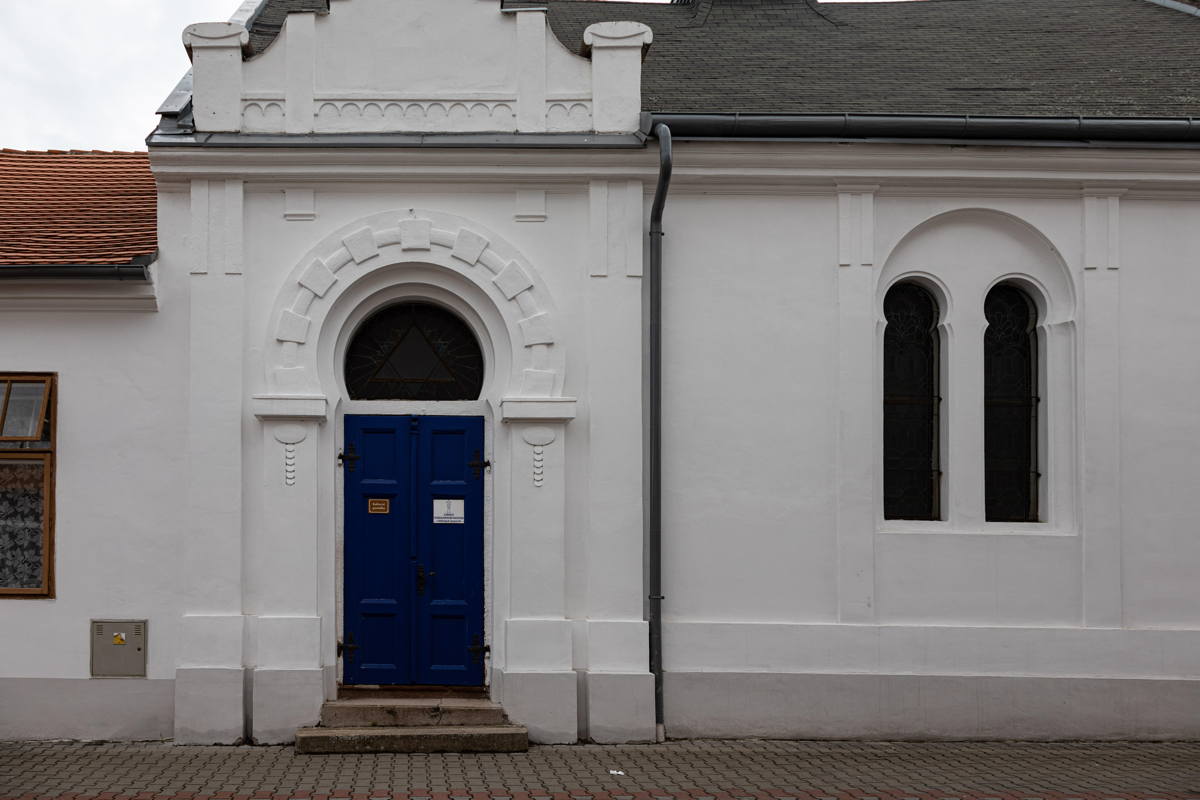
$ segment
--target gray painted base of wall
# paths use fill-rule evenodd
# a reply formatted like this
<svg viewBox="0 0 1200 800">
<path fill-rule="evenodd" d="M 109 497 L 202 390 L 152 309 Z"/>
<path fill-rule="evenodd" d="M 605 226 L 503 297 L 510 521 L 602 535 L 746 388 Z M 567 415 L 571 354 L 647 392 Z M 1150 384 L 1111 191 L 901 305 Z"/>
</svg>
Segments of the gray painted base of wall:
<svg viewBox="0 0 1200 800">
<path fill-rule="evenodd" d="M 238 743 L 244 740 L 246 717 L 246 698 L 245 671 L 241 668 L 180 668 L 176 670 L 175 693 L 175 729 L 174 738 L 176 743 L 201 745 Z"/>
<path fill-rule="evenodd" d="M 742 737 L 886 739 L 1200 739 L 1200 680 L 951 676 L 733 673 L 666 673 L 665 682 L 667 733 L 672 738 L 737 738 Z M 172 738 L 177 682 L 170 680 L 131 680 L 0 678 L 0 739 L 160 740 Z M 528 718 L 535 741 L 574 741 L 575 674 L 498 674 L 505 684 L 505 706 L 514 718 Z M 193 675 L 181 707 L 220 699 L 204 733 L 192 726 L 188 740 L 239 739 L 241 669 L 229 673 Z M 633 696 L 622 699 L 622 692 L 642 696 L 644 676 L 615 676 L 624 680 L 602 681 L 590 688 L 592 737 L 597 737 L 597 723 L 609 728 L 605 741 L 641 732 L 625 730 L 623 719 L 640 719 L 644 714 L 604 716 Z M 304 675 L 305 695 L 316 695 L 319 676 Z"/>
<path fill-rule="evenodd" d="M 254 744 L 287 744 L 295 741 L 297 728 L 315 726 L 319 720 L 325 692 L 325 674 L 323 670 L 283 670 L 253 669 L 251 680 L 251 731 Z"/>
<path fill-rule="evenodd" d="M 495 669 L 496 682 L 501 688 L 501 703 L 510 719 L 528 728 L 530 741 L 541 744 L 572 743 L 578 740 L 578 680 L 575 671 L 534 673 L 530 672 L 504 672 Z"/>
<path fill-rule="evenodd" d="M 173 731 L 174 699 L 174 681 L 170 679 L 74 679 L 0 678 L 0 740 L 70 739 L 75 740 L 159 740 L 171 738 Z"/>
<path fill-rule="evenodd" d="M 675 738 L 906 739 L 1136 739 L 1200 739 L 1200 680 L 958 676 L 742 673 L 666 673 L 664 687 L 667 737 Z"/>
<path fill-rule="evenodd" d="M 585 673 L 587 711 L 587 737 L 598 743 L 653 742 L 655 738 L 654 676 L 649 674 Z"/>
</svg>

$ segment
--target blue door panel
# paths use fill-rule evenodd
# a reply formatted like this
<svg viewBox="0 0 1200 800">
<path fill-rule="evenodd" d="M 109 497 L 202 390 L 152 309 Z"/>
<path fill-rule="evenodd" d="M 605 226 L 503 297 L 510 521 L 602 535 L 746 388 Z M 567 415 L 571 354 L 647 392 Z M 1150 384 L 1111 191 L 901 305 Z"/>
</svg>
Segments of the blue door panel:
<svg viewBox="0 0 1200 800">
<path fill-rule="evenodd" d="M 482 485 L 483 420 L 478 418 L 422 417 L 416 495 L 421 559 L 430 566 L 429 591 L 418 597 L 417 626 L 422 645 L 416 670 L 418 682 L 453 685 L 478 685 L 482 683 L 483 492 Z M 435 502 L 462 501 L 462 523 L 434 522 Z"/>
<path fill-rule="evenodd" d="M 346 452 L 360 456 L 345 471 L 345 636 L 344 683 L 368 684 L 482 685 L 483 681 L 483 419 L 467 417 L 346 416 Z M 441 500 L 443 512 L 435 523 L 435 506 Z"/>
<path fill-rule="evenodd" d="M 344 564 L 345 641 L 344 680 L 348 683 L 408 683 L 412 677 L 408 651 L 400 644 L 411 635 L 411 621 L 405 611 L 409 604 L 411 570 L 404 567 L 411 562 L 411 546 L 406 533 L 407 498 L 401 490 L 410 480 L 408 418 L 346 417 L 346 452 L 358 455 L 357 461 L 348 460 L 345 472 L 345 541 Z M 369 513 L 371 500 L 387 500 L 387 513 Z"/>
</svg>

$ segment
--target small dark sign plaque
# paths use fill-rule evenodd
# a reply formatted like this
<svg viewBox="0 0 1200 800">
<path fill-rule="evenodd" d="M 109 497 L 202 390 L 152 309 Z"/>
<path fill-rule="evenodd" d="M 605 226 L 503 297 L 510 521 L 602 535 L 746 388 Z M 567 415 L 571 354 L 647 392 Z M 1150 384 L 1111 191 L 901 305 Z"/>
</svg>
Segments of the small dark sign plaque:
<svg viewBox="0 0 1200 800">
<path fill-rule="evenodd" d="M 369 514 L 390 514 L 390 499 L 368 499 L 368 508 Z"/>
</svg>

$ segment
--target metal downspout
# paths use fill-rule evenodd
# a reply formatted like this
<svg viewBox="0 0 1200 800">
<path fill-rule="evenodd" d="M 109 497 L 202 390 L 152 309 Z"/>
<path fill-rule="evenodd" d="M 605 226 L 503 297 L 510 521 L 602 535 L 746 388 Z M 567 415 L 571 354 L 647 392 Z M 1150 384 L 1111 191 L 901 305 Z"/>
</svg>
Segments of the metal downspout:
<svg viewBox="0 0 1200 800">
<path fill-rule="evenodd" d="M 648 608 L 650 669 L 654 677 L 656 740 L 665 741 L 663 682 L 662 602 L 662 361 L 661 313 L 662 309 L 662 218 L 671 179 L 673 160 L 671 130 L 666 124 L 660 123 L 652 128 L 660 148 L 660 171 L 650 218 L 649 318 L 648 344 L 649 388 L 648 462 L 649 480 L 647 511 L 648 545 Z"/>
</svg>

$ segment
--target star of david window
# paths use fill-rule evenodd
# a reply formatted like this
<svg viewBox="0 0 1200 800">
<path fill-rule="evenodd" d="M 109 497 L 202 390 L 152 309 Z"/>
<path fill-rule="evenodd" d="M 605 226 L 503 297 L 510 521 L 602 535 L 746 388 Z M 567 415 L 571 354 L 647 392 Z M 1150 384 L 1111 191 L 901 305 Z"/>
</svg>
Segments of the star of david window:
<svg viewBox="0 0 1200 800">
<path fill-rule="evenodd" d="M 481 349 L 477 339 L 465 322 L 451 311 L 431 303 L 407 302 L 385 307 L 367 319 L 351 339 L 345 362 L 345 381 L 352 400 L 411 400 L 434 401 L 474 400 L 479 398 L 483 386 L 484 364 Z"/>
</svg>

